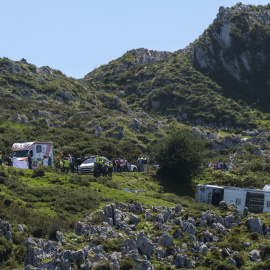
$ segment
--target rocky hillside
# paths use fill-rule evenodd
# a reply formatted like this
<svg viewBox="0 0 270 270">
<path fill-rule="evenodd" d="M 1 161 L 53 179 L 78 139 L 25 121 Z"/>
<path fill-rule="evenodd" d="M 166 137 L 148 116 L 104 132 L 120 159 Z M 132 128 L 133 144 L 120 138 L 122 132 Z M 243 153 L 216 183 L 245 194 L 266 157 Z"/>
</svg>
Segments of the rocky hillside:
<svg viewBox="0 0 270 270">
<path fill-rule="evenodd" d="M 268 45 L 270 36 L 269 19 L 269 6 L 250 6 L 239 3 L 230 9 L 221 7 L 217 16 L 213 23 L 195 42 L 184 49 L 173 53 L 152 51 L 141 49 L 129 51 L 124 56 L 105 65 L 86 75 L 82 82 L 92 91 L 100 89 L 116 94 L 120 99 L 128 103 L 130 107 L 141 107 L 148 112 L 154 112 L 161 115 L 171 115 L 178 121 L 188 124 L 215 127 L 225 127 L 248 126 L 254 121 L 257 115 L 251 111 L 262 105 L 268 110 L 269 68 L 269 50 Z"/>
<path fill-rule="evenodd" d="M 0 60 L 0 93 L 2 101 L 0 109 L 3 120 L 9 120 L 29 125 L 52 127 L 74 128 L 80 131 L 106 138 L 125 139 L 136 142 L 146 151 L 148 144 L 167 133 L 170 126 L 187 125 L 223 129 L 252 129 L 262 125 L 268 126 L 270 117 L 268 105 L 269 71 L 269 28 L 269 6 L 250 6 L 239 3 L 231 8 L 221 8 L 213 22 L 197 40 L 186 48 L 173 53 L 149 50 L 140 48 L 129 51 L 121 57 L 92 71 L 80 80 L 67 77 L 59 71 L 46 67 L 39 68 L 23 59 L 17 62 L 4 58 Z"/>
<path fill-rule="evenodd" d="M 120 203 L 106 205 L 103 210 L 91 214 L 78 222 L 73 232 L 64 233 L 60 231 L 55 232 L 57 241 L 48 241 L 31 237 L 23 240 L 26 250 L 25 265 L 23 269 L 27 270 L 34 269 L 45 269 L 49 270 L 60 269 L 139 269 L 143 270 L 156 269 L 175 269 L 180 268 L 193 269 L 239 269 L 243 267 L 250 269 L 269 269 L 270 246 L 267 240 L 270 232 L 265 220 L 258 216 L 252 216 L 248 212 L 242 213 L 235 208 L 223 209 L 218 213 L 211 211 L 202 212 L 201 214 L 190 211 L 185 211 L 180 204 L 173 207 L 165 207 L 147 206 L 134 201 L 128 204 Z M 9 223 L 0 221 L 0 230 L 5 238 L 12 241 L 12 227 Z M 20 232 L 24 231 L 23 226 L 19 224 Z"/>
<path fill-rule="evenodd" d="M 256 103 L 265 105 L 269 108 L 269 91 L 270 79 L 269 75 L 270 67 L 269 63 L 270 53 L 269 45 L 270 39 L 270 5 L 266 6 L 256 6 L 244 5 L 240 3 L 231 8 L 220 7 L 219 11 L 215 20 L 203 34 L 198 39 L 195 43 L 188 47 L 186 51 L 189 59 L 194 63 L 196 67 L 205 74 L 209 74 L 211 78 L 223 87 L 223 94 L 227 96 L 232 96 L 246 100 L 249 104 Z M 238 92 L 236 96 L 234 91 Z"/>
</svg>

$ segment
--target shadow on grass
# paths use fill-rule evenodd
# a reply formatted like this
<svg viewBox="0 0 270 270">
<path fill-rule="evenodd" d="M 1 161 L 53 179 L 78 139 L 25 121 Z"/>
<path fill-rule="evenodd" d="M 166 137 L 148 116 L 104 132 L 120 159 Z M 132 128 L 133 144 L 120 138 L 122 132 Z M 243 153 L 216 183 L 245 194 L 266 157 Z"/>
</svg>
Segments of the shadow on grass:
<svg viewBox="0 0 270 270">
<path fill-rule="evenodd" d="M 173 193 L 177 195 L 178 196 L 189 196 L 193 198 L 195 197 L 195 187 L 192 183 L 191 181 L 187 181 L 186 179 L 177 179 L 169 178 L 163 175 L 157 174 L 154 176 L 153 177 L 154 179 L 159 182 L 159 184 L 163 186 L 165 194 L 166 193 Z"/>
</svg>

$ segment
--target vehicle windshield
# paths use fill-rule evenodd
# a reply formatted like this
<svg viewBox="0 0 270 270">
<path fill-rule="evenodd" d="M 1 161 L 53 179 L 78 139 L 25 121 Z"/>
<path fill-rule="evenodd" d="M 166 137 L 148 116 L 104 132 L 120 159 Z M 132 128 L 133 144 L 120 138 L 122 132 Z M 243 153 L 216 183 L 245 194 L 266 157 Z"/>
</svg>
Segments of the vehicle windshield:
<svg viewBox="0 0 270 270">
<path fill-rule="evenodd" d="M 11 156 L 13 158 L 15 154 L 17 158 L 18 156 L 19 158 L 22 157 L 26 157 L 28 154 L 28 150 L 25 150 L 21 151 L 14 151 Z"/>
<path fill-rule="evenodd" d="M 87 160 L 83 162 L 83 164 L 87 164 L 94 163 L 96 162 L 96 158 L 89 158 L 91 159 L 87 159 Z"/>
</svg>

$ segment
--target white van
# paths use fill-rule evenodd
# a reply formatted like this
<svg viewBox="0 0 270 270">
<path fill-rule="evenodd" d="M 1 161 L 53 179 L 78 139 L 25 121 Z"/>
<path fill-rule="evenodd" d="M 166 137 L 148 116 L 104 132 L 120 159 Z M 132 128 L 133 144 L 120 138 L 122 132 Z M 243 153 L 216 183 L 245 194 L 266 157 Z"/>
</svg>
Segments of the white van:
<svg viewBox="0 0 270 270">
<path fill-rule="evenodd" d="M 14 143 L 12 147 L 12 158 L 16 155 L 17 160 L 22 161 L 27 161 L 27 155 L 30 155 L 32 158 L 32 168 L 38 168 L 41 164 L 42 166 L 42 160 L 44 156 L 50 156 L 52 160 L 52 168 L 53 166 L 53 143 L 51 142 L 24 142 L 22 143 Z"/>
<path fill-rule="evenodd" d="M 243 211 L 245 207 L 248 207 L 249 211 L 255 213 L 261 213 L 270 212 L 270 191 L 266 187 L 262 190 L 248 189 L 246 188 L 228 187 L 209 185 L 198 184 L 196 188 L 195 199 L 196 202 L 202 202 L 207 204 L 211 204 L 215 206 L 219 205 L 220 201 L 225 201 L 228 205 L 228 206 L 232 205 L 236 205 L 239 210 Z"/>
</svg>

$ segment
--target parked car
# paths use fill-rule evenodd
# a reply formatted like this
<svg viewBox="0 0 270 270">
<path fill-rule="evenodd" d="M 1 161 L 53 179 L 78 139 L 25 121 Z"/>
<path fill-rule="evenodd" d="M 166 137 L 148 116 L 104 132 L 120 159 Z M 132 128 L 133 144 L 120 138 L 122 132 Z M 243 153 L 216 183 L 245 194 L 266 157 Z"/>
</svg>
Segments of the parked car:
<svg viewBox="0 0 270 270">
<path fill-rule="evenodd" d="M 137 166 L 130 163 L 128 163 L 128 171 L 131 172 L 137 172 L 138 170 Z"/>
<path fill-rule="evenodd" d="M 87 157 L 76 158 L 74 164 L 74 172 L 77 172 L 78 174 L 78 169 L 81 164 L 85 161 L 90 158 L 89 156 Z"/>
<path fill-rule="evenodd" d="M 96 157 L 98 156 L 93 156 L 89 158 L 82 163 L 78 168 L 78 174 L 92 174 L 94 171 L 94 165 L 96 161 Z M 101 158 L 105 163 L 107 165 L 109 164 L 109 160 L 106 157 L 102 156 Z"/>
</svg>

